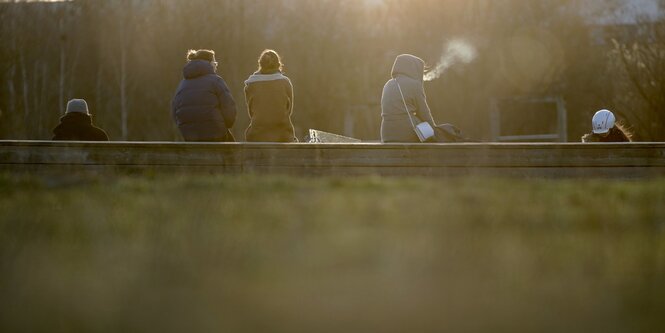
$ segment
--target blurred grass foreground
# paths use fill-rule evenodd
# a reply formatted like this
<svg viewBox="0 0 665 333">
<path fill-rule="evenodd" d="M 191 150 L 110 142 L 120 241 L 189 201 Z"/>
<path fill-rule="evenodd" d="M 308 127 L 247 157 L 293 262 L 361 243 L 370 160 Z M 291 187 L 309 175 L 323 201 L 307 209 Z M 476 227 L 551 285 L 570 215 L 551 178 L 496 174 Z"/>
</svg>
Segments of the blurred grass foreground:
<svg viewBox="0 0 665 333">
<path fill-rule="evenodd" d="M 73 177 L 55 180 L 42 177 L 3 175 L 0 184 L 0 332 L 115 332 L 138 331 L 161 332 L 534 332 L 665 332 L 665 180 L 559 180 L 379 178 L 303 178 L 272 176 L 119 176 L 97 180 Z"/>
</svg>

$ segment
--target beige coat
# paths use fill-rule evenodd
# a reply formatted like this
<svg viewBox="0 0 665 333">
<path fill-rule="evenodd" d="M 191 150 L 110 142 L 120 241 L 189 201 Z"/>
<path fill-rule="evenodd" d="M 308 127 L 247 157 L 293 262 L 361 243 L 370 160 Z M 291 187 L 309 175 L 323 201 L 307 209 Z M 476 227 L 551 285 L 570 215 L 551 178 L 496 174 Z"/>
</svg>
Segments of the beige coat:
<svg viewBox="0 0 665 333">
<path fill-rule="evenodd" d="M 289 78 L 278 72 L 275 74 L 262 74 L 256 73 L 250 76 L 245 83 L 244 91 L 250 119 L 250 124 L 246 131 L 246 140 L 256 142 L 297 142 L 295 135 L 295 130 L 290 118 L 293 110 L 293 88 Z"/>
</svg>

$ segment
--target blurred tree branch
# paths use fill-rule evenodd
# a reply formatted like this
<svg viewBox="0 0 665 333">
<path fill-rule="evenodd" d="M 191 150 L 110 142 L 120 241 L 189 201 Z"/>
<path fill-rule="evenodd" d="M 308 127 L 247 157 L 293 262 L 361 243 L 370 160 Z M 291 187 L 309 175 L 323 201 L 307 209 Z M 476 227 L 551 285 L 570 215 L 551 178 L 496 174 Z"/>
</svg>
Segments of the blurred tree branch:
<svg viewBox="0 0 665 333">
<path fill-rule="evenodd" d="M 613 48 L 610 54 L 610 70 L 613 74 L 616 97 L 622 105 L 628 118 L 636 120 L 639 126 L 635 128 L 638 134 L 643 140 L 660 141 L 665 139 L 665 28 L 661 22 L 643 22 L 641 26 L 643 37 L 641 41 L 629 43 L 612 40 Z"/>
<path fill-rule="evenodd" d="M 48 139 L 68 98 L 79 97 L 88 99 L 97 123 L 108 131 L 112 138 L 135 140 L 172 140 L 179 137 L 170 117 L 169 104 L 179 80 L 187 49 L 210 48 L 217 52 L 220 73 L 229 85 L 240 111 L 235 134 L 241 138 L 249 119 L 244 111 L 243 82 L 256 68 L 256 57 L 265 48 L 274 48 L 284 57 L 287 73 L 294 83 L 295 97 L 294 123 L 300 135 L 310 127 L 342 134 L 346 124 L 363 121 L 354 134 L 363 139 L 377 139 L 379 130 L 381 89 L 389 76 L 394 57 L 400 53 L 414 53 L 435 66 L 446 42 L 455 38 L 466 39 L 477 48 L 479 56 L 472 65 L 452 69 L 439 80 L 427 84 L 428 98 L 437 119 L 458 124 L 479 139 L 488 133 L 488 100 L 499 95 L 532 94 L 562 94 L 566 100 L 575 132 L 587 131 L 589 112 L 606 100 L 606 50 L 595 49 L 590 45 L 589 30 L 575 9 L 576 0 L 508 0 L 499 2 L 491 0 L 386 0 L 374 3 L 355 0 L 78 0 L 52 3 L 20 2 L 0 3 L 0 35 L 4 43 L 0 53 L 0 110 L 0 138 Z M 643 60 L 644 67 L 635 67 L 634 58 L 651 59 L 659 54 L 640 45 L 637 53 L 627 46 L 622 52 L 630 55 L 623 64 L 618 57 L 615 63 L 634 72 L 621 83 L 637 82 L 643 92 L 634 92 L 639 99 L 623 98 L 627 109 L 634 109 L 633 121 L 648 114 L 639 107 L 647 95 L 649 115 L 662 103 L 665 87 L 662 83 L 664 62 Z"/>
</svg>

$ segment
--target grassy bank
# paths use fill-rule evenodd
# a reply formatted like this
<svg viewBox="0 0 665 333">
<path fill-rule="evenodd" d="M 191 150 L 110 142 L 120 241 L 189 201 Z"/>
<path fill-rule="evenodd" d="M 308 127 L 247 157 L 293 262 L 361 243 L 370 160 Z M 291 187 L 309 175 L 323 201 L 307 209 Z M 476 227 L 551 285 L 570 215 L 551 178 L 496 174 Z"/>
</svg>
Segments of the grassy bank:
<svg viewBox="0 0 665 333">
<path fill-rule="evenodd" d="M 347 179 L 250 176 L 189 176 L 119 177 L 110 179 L 14 177 L 6 175 L 0 177 L 0 331 L 154 331 L 301 332 L 377 331 L 387 332 L 470 331 L 566 331 L 643 332 L 665 330 L 665 184 L 665 179 L 638 181 L 577 180 L 437 179 L 360 177 Z"/>
</svg>

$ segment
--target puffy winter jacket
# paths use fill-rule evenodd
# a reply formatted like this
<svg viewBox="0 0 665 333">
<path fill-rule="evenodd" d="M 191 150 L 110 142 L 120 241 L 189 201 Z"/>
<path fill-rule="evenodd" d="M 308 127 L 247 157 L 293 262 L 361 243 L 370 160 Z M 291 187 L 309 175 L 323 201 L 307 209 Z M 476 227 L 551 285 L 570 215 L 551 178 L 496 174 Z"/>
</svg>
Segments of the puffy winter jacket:
<svg viewBox="0 0 665 333">
<path fill-rule="evenodd" d="M 236 104 L 224 80 L 216 74 L 214 69 L 210 62 L 199 60 L 192 60 L 183 69 L 183 78 L 177 89 L 172 104 L 172 115 L 185 141 L 232 141 L 229 130 L 233 127 L 236 117 Z"/>
</svg>

